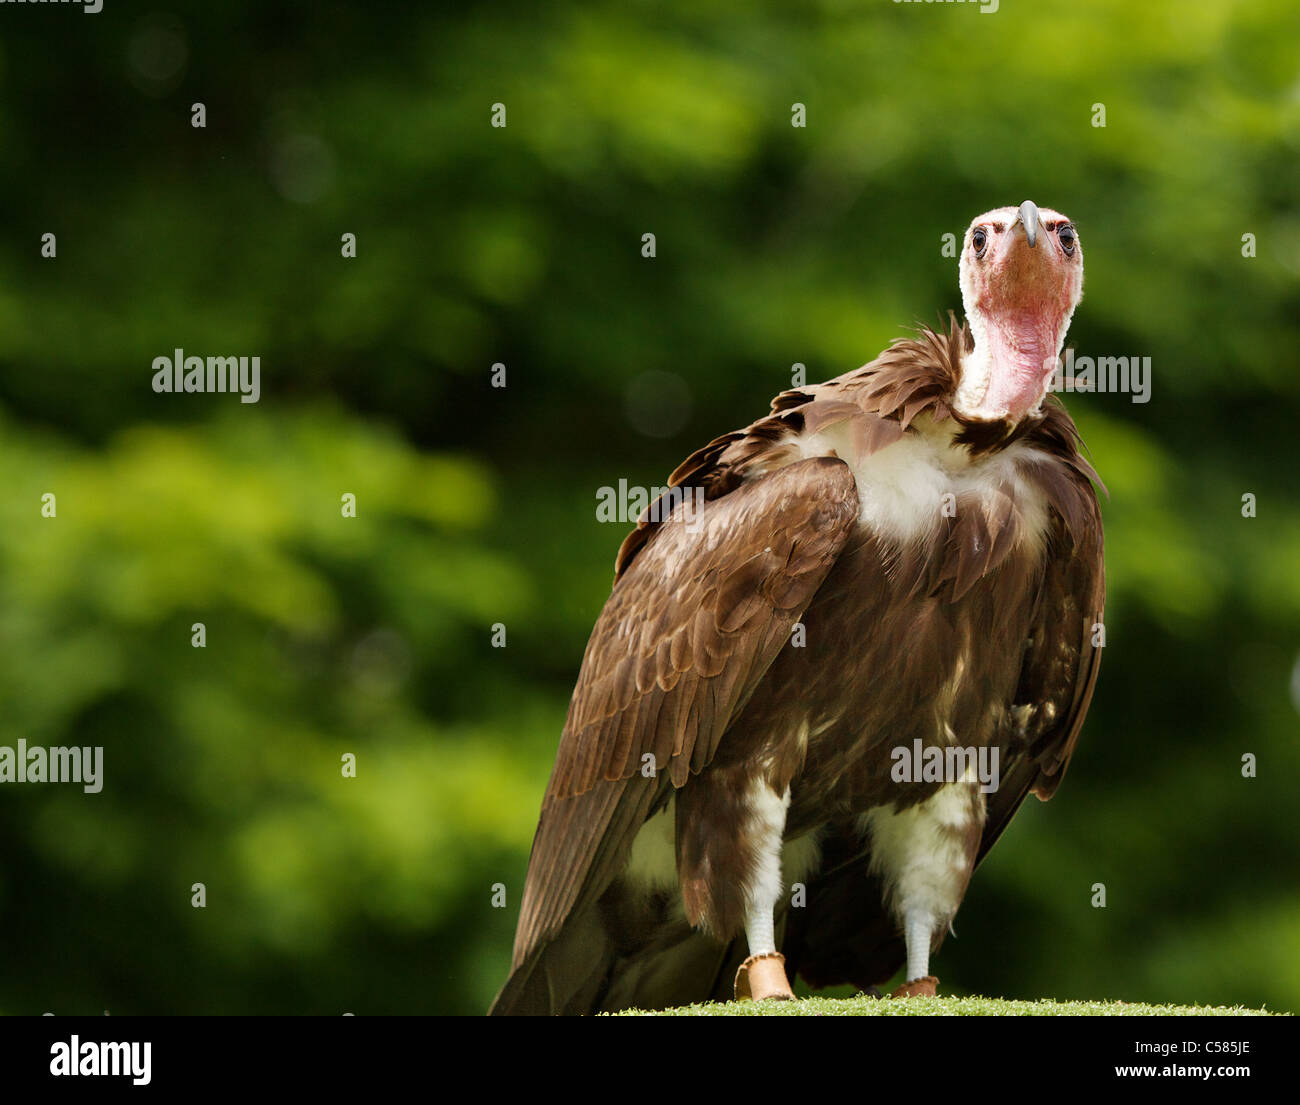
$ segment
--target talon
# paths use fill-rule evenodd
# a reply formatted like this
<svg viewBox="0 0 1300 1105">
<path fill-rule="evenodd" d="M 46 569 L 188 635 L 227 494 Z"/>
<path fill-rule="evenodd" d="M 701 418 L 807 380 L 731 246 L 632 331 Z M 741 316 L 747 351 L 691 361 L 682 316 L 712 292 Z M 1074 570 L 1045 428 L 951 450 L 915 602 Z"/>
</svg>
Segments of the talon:
<svg viewBox="0 0 1300 1105">
<path fill-rule="evenodd" d="M 897 987 L 889 996 L 893 998 L 903 998 L 919 996 L 937 996 L 937 987 L 939 980 L 934 976 L 930 975 L 905 982 Z"/>
<path fill-rule="evenodd" d="M 776 952 L 748 957 L 739 967 L 735 978 L 734 987 L 735 1000 L 778 1000 L 783 1001 L 796 1000 L 785 973 L 783 954 Z"/>
</svg>

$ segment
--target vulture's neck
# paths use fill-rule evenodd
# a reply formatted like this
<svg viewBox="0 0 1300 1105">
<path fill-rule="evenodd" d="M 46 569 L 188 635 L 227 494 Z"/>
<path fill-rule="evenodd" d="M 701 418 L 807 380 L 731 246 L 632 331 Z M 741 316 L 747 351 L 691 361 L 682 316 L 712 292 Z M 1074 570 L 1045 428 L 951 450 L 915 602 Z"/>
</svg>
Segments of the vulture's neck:
<svg viewBox="0 0 1300 1105">
<path fill-rule="evenodd" d="M 974 348 L 962 358 L 961 382 L 954 397 L 955 410 L 968 417 L 983 420 L 1015 419 L 1037 413 L 1056 367 L 1070 316 L 1057 317 L 1038 311 L 1026 311 L 1020 314 L 1005 312 L 988 317 L 976 312 L 968 317 Z"/>
</svg>

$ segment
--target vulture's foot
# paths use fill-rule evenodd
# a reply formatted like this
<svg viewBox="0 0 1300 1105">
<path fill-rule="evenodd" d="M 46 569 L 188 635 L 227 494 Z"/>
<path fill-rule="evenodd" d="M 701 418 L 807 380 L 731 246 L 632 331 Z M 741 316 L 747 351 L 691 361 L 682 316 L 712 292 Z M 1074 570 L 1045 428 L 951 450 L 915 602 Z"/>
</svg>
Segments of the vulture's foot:
<svg viewBox="0 0 1300 1105">
<path fill-rule="evenodd" d="M 784 970 L 784 957 L 778 951 L 749 957 L 740 966 L 735 977 L 734 988 L 735 1000 L 796 1000 Z"/>
<path fill-rule="evenodd" d="M 922 977 L 908 981 L 898 986 L 889 996 L 893 998 L 902 998 L 918 996 L 936 996 L 939 979 L 932 975 Z"/>
</svg>

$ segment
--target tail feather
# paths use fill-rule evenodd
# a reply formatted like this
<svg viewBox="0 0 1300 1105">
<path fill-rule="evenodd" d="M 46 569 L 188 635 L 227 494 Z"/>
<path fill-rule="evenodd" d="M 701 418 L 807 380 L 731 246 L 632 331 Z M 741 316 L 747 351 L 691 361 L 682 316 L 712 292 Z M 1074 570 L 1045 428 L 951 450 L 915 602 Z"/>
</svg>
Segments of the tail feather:
<svg viewBox="0 0 1300 1105">
<path fill-rule="evenodd" d="M 552 940 L 533 950 L 524 961 L 516 966 L 489 1010 L 489 1016 L 512 1016 L 578 1015 L 594 1011 L 599 996 L 604 990 L 616 959 L 614 945 L 594 909 L 588 909 L 570 920 Z"/>
<path fill-rule="evenodd" d="M 735 970 L 744 957 L 743 940 L 724 944 L 690 927 L 681 915 L 680 902 L 664 896 L 651 907 L 660 915 L 651 923 L 641 923 L 639 938 L 629 942 L 628 914 L 648 908 L 643 896 L 627 890 L 619 880 L 593 906 L 570 918 L 557 935 L 534 951 L 516 967 L 490 1009 L 491 1015 L 583 1015 L 632 1009 L 654 1010 L 707 1001 L 730 1001 Z"/>
</svg>

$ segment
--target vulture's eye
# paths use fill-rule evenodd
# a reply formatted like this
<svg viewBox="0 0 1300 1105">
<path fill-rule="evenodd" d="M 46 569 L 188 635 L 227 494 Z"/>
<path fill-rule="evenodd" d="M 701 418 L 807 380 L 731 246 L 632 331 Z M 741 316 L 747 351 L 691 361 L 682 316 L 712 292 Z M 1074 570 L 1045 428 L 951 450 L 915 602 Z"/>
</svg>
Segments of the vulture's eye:
<svg viewBox="0 0 1300 1105">
<path fill-rule="evenodd" d="M 977 258 L 982 258 L 987 245 L 987 232 L 982 228 L 977 228 L 972 232 L 971 241 Z"/>
<path fill-rule="evenodd" d="M 1064 250 L 1067 255 L 1072 255 L 1075 249 L 1076 236 L 1073 227 L 1067 224 L 1058 229 L 1058 236 Z"/>
</svg>

